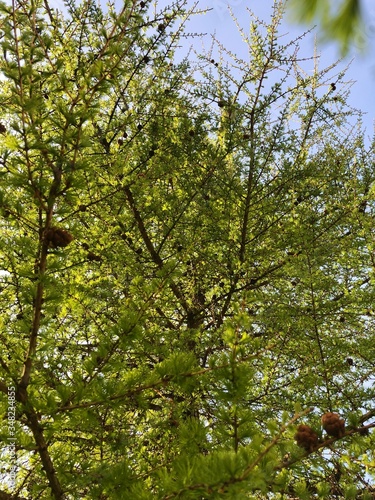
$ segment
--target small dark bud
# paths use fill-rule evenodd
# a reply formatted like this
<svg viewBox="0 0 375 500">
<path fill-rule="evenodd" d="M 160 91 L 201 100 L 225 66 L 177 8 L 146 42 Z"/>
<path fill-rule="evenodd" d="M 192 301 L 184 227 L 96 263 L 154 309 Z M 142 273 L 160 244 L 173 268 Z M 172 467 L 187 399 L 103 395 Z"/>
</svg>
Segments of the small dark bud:
<svg viewBox="0 0 375 500">
<path fill-rule="evenodd" d="M 250 138 L 250 134 L 246 133 L 244 133 L 242 138 L 245 140 L 249 140 Z"/>
<path fill-rule="evenodd" d="M 348 357 L 346 360 L 346 361 L 349 366 L 353 366 L 354 364 L 354 362 L 352 358 Z"/>
<path fill-rule="evenodd" d="M 143 128 L 143 125 L 139 124 L 138 123 L 137 128 L 140 132 Z"/>
<path fill-rule="evenodd" d="M 224 100 L 219 100 L 218 103 L 217 103 L 220 108 L 221 108 L 225 107 L 226 103 Z"/>
<path fill-rule="evenodd" d="M 0 134 L 5 134 L 7 130 L 4 124 L 0 122 Z"/>
<path fill-rule="evenodd" d="M 118 141 L 117 140 L 119 146 L 123 146 L 124 142 L 123 138 L 119 138 Z"/>
<path fill-rule="evenodd" d="M 195 131 L 193 130 L 189 130 L 189 133 L 188 131 L 189 136 L 193 137 L 195 135 Z"/>
<path fill-rule="evenodd" d="M 88 252 L 87 257 L 88 260 L 90 261 L 94 261 L 101 262 L 102 260 L 102 258 L 101 257 L 97 255 L 92 252 Z"/>
<path fill-rule="evenodd" d="M 359 434 L 363 436 L 367 436 L 369 433 L 369 428 L 359 428 L 358 430 Z"/>
<path fill-rule="evenodd" d="M 336 86 L 335 83 L 332 82 L 331 84 L 330 82 L 331 90 L 334 91 L 336 90 Z"/>
<path fill-rule="evenodd" d="M 162 23 L 160 23 L 157 28 L 157 30 L 161 33 L 165 31 L 166 27 L 166 25 Z"/>
<path fill-rule="evenodd" d="M 210 63 L 215 64 L 215 60 L 213 58 L 212 60 L 211 58 Z"/>
<path fill-rule="evenodd" d="M 141 0 L 140 5 L 141 9 L 145 8 L 146 4 L 146 2 L 142 1 Z"/>
<path fill-rule="evenodd" d="M 79 211 L 83 212 L 87 210 L 87 206 L 85 205 L 79 205 Z"/>
</svg>

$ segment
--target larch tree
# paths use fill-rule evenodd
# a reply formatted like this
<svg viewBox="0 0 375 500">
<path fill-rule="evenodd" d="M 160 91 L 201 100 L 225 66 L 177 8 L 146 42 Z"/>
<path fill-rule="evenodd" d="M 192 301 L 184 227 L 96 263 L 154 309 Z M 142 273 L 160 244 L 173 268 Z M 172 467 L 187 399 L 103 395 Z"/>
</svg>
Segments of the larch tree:
<svg viewBox="0 0 375 500">
<path fill-rule="evenodd" d="M 272 19 L 266 23 L 253 17 L 249 31 L 241 30 L 249 55 L 242 60 L 217 42 L 206 54 L 181 56 L 180 46 L 187 43 L 184 27 L 196 10 L 180 0 L 159 11 L 146 1 L 132 0 L 103 9 L 92 0 L 67 1 L 64 17 L 44 0 L 15 1 L 1 4 L 0 243 L 0 371 L 2 463 L 0 499 L 243 499 L 374 498 L 374 377 L 375 373 L 374 310 L 374 145 L 366 142 L 358 114 L 346 104 L 349 90 L 343 73 L 334 66 L 320 70 L 316 61 L 300 59 L 297 42 L 278 35 L 283 12 L 282 3 L 275 3 Z"/>
</svg>

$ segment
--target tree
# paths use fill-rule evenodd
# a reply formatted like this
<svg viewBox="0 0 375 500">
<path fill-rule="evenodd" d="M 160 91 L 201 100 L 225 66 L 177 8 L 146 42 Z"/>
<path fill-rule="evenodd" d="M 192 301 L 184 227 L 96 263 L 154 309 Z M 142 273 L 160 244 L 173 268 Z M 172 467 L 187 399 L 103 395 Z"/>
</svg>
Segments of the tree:
<svg viewBox="0 0 375 500">
<path fill-rule="evenodd" d="M 363 26 L 363 15 L 360 0 L 342 0 L 339 4 L 325 0 L 309 0 L 302 2 L 296 0 L 292 0 L 291 7 L 291 11 L 300 22 L 310 23 L 317 20 L 324 36 L 328 40 L 333 39 L 339 42 L 342 54 L 346 55 L 357 34 L 360 33 Z"/>
<path fill-rule="evenodd" d="M 189 59 L 178 52 L 187 19 L 195 13 L 182 0 L 155 14 L 146 2 L 128 1 L 118 12 L 112 5 L 106 12 L 90 0 L 76 4 L 69 0 L 65 19 L 44 0 L 2 4 L 1 109 L 1 332 L 0 383 L 2 412 L 1 437 L 4 443 L 1 498 L 109 499 L 320 498 L 373 498 L 374 403 L 373 222 L 374 145 L 367 146 L 354 112 L 347 107 L 344 74 L 331 67 L 306 76 L 296 41 L 278 40 L 277 30 L 284 10 L 276 3 L 271 23 L 252 22 L 250 35 L 243 34 L 249 49 L 249 60 L 233 59 L 224 49 Z"/>
</svg>

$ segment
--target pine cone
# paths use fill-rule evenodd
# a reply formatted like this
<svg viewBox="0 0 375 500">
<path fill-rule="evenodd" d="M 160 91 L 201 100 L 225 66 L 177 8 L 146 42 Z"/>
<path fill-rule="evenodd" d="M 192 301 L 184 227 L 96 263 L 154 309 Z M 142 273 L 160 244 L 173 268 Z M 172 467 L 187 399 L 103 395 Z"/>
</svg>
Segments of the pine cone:
<svg viewBox="0 0 375 500">
<path fill-rule="evenodd" d="M 63 229 L 59 228 L 52 227 L 46 230 L 44 235 L 45 239 L 48 243 L 48 246 L 54 248 L 62 247 L 66 247 L 73 240 L 73 236 L 67 231 Z"/>
<path fill-rule="evenodd" d="M 321 418 L 322 425 L 324 429 L 328 435 L 337 438 L 341 438 L 345 433 L 345 423 L 344 419 L 340 419 L 340 417 L 337 413 L 327 412 Z"/>
<path fill-rule="evenodd" d="M 319 441 L 318 436 L 314 430 L 310 427 L 302 424 L 297 427 L 297 432 L 294 437 L 296 441 L 298 446 L 305 449 L 306 451 L 311 452 L 317 447 Z"/>
</svg>

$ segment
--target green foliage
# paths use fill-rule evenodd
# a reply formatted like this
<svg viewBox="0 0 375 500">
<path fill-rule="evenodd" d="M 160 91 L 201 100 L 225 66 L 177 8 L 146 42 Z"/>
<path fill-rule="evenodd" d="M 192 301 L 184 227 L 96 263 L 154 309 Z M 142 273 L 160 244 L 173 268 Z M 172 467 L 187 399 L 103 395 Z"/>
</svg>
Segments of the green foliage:
<svg viewBox="0 0 375 500">
<path fill-rule="evenodd" d="M 148 2 L 127 1 L 119 11 L 113 5 L 104 10 L 92 1 L 68 2 L 65 18 L 42 0 L 13 4 L 1 4 L 0 175 L 0 342 L 0 389 L 2 414 L 0 438 L 9 445 L 12 400 L 16 405 L 14 432 L 16 452 L 2 451 L 1 498 L 166 499 L 364 498 L 373 492 L 374 448 L 374 339 L 373 290 L 374 246 L 374 145 L 367 146 L 356 116 L 345 104 L 347 92 L 343 73 L 335 73 L 335 66 L 306 74 L 296 41 L 278 40 L 277 31 L 284 9 L 277 3 L 270 23 L 252 22 L 249 33 L 242 32 L 250 53 L 247 60 L 236 59 L 219 45 L 221 65 L 215 62 L 216 48 L 194 60 L 179 51 L 186 20 L 195 13 L 181 0 L 162 11 L 152 10 Z M 327 411 L 339 412 L 346 422 L 346 435 L 331 439 L 321 430 L 320 416 Z M 317 447 L 298 448 L 293 437 L 299 424 L 310 425 L 320 438 Z"/>
<path fill-rule="evenodd" d="M 340 0 L 339 5 L 335 2 L 328 0 L 307 0 L 303 2 L 296 0 L 292 0 L 290 5 L 293 16 L 301 22 L 306 22 L 310 23 L 316 21 L 323 33 L 325 38 L 329 40 L 333 39 L 338 41 L 343 55 L 347 54 L 356 36 L 361 33 L 361 28 L 363 28 L 363 21 L 360 0 Z"/>
</svg>

